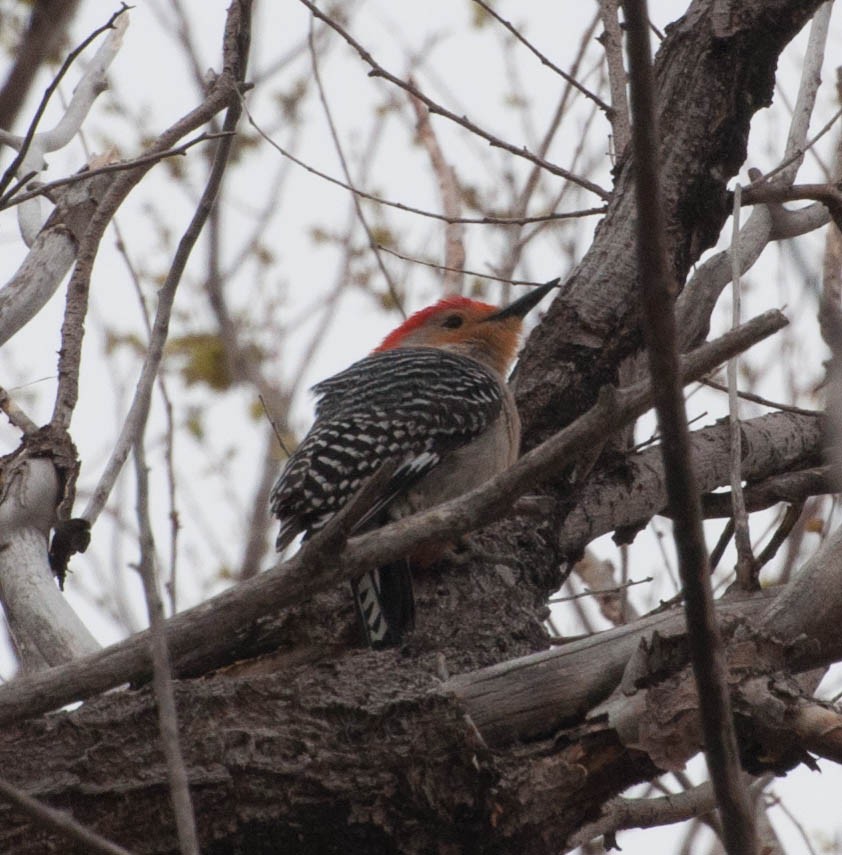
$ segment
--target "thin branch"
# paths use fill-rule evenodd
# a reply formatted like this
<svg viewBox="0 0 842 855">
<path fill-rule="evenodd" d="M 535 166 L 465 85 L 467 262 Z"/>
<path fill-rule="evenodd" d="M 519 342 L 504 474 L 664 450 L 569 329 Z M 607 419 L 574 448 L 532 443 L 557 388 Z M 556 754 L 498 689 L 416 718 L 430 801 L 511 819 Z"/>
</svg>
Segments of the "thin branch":
<svg viewBox="0 0 842 855">
<path fill-rule="evenodd" d="M 38 125 L 46 109 L 48 102 L 66 73 L 81 53 L 104 32 L 115 29 L 115 23 L 130 7 L 123 3 L 122 8 L 113 14 L 105 24 L 96 29 L 68 54 L 55 76 L 45 91 L 24 137 L 20 140 L 16 140 L 12 135 L 5 132 L 0 132 L 0 143 L 14 146 L 18 153 L 0 179 L 0 193 L 4 192 L 26 158 L 36 133 Z"/>
<path fill-rule="evenodd" d="M 805 501 L 803 499 L 787 506 L 782 520 L 767 544 L 757 558 L 755 564 L 755 576 L 759 575 L 760 570 L 774 558 L 780 548 L 786 541 L 795 526 L 799 520 L 804 508 Z"/>
<path fill-rule="evenodd" d="M 415 112 L 417 136 L 428 153 L 432 168 L 437 180 L 443 210 L 449 218 L 458 218 L 461 211 L 461 203 L 458 183 L 455 172 L 445 158 L 429 117 L 429 113 L 421 102 L 410 95 L 410 102 Z M 459 223 L 448 223 L 445 227 L 445 240 L 444 265 L 448 268 L 442 281 L 443 289 L 449 293 L 462 293 L 464 275 L 456 272 L 464 267 L 465 260 L 464 231 L 463 225 Z"/>
<path fill-rule="evenodd" d="M 163 606 L 160 597 L 156 567 L 154 542 L 149 514 L 149 496 L 148 473 L 143 445 L 143 424 L 133 447 L 134 453 L 137 497 L 136 508 L 139 531 L 140 557 L 138 568 L 143 585 L 149 620 L 149 639 L 153 672 L 153 690 L 155 695 L 162 746 L 165 758 L 179 844 L 182 855 L 199 855 L 199 850 L 193 806 L 189 789 L 187 772 L 180 746 L 177 713 L 174 694 L 170 658 L 164 624 Z"/>
<path fill-rule="evenodd" d="M 728 394 L 729 399 L 730 453 L 731 466 L 730 477 L 734 527 L 734 537 L 737 554 L 736 576 L 739 585 L 745 590 L 751 590 L 757 587 L 757 579 L 754 568 L 754 558 L 751 545 L 748 517 L 743 496 L 741 467 L 742 457 L 742 432 L 739 413 L 739 399 L 737 393 L 738 357 L 734 356 L 727 364 Z M 731 250 L 732 272 L 732 326 L 736 328 L 740 324 L 741 306 L 741 284 L 738 242 L 740 228 L 741 186 L 737 183 L 734 193 Z"/>
<path fill-rule="evenodd" d="M 298 0 L 309 9 L 313 16 L 321 20 L 335 31 L 357 52 L 361 59 L 371 67 L 370 76 L 382 78 L 399 87 L 423 102 L 431 113 L 447 118 L 485 140 L 491 145 L 537 164 L 550 173 L 575 183 L 605 200 L 610 199 L 610 192 L 590 181 L 574 174 L 530 152 L 524 147 L 519 147 L 506 142 L 481 128 L 464 116 L 459 116 L 435 102 L 413 85 L 393 75 L 375 61 L 370 53 L 357 41 L 335 20 L 324 13 L 310 0 Z"/>
<path fill-rule="evenodd" d="M 778 807 L 798 832 L 805 845 L 805 852 L 808 855 L 819 855 L 812 842 L 811 837 L 803 825 L 788 808 L 785 802 L 772 793 L 767 794 L 767 808 L 772 807 Z"/>
<path fill-rule="evenodd" d="M 626 72 L 623 61 L 622 46 L 622 33 L 618 19 L 618 0 L 599 0 L 599 9 L 605 32 L 597 39 L 604 47 L 612 106 L 608 113 L 614 137 L 614 150 L 617 158 L 622 154 L 630 138 L 629 106 L 626 91 Z"/>
<path fill-rule="evenodd" d="M 601 110 L 610 116 L 612 109 L 597 95 L 578 82 L 574 76 L 564 71 L 547 58 L 508 21 L 501 16 L 489 5 L 481 0 L 474 0 L 488 15 L 496 20 L 501 24 L 519 41 L 531 52 L 536 56 L 543 65 L 549 68 L 564 79 L 567 83 L 593 102 Z"/>
<path fill-rule="evenodd" d="M 773 172 L 780 175 L 779 184 L 792 184 L 805 149 L 810 119 L 816 100 L 821 74 L 830 8 L 831 4 L 825 3 L 813 16 L 807 48 L 801 70 L 801 80 L 782 162 Z M 707 332 L 711 312 L 722 290 L 731 279 L 731 264 L 729 250 L 718 253 L 701 265 L 684 289 L 678 300 L 677 309 L 680 321 L 679 326 L 690 346 L 702 340 Z M 740 233 L 739 247 L 742 274 L 751 268 L 771 240 L 805 233 L 824 225 L 828 218 L 827 210 L 819 206 L 811 206 L 803 211 L 787 212 L 786 223 L 781 223 L 774 207 L 755 208 Z M 751 190 L 753 184 L 743 190 L 744 201 Z"/>
<path fill-rule="evenodd" d="M 177 490 L 174 458 L 175 436 L 174 415 L 172 403 L 164 376 L 158 374 L 157 381 L 165 413 L 165 447 L 164 456 L 167 475 L 170 528 L 170 549 L 169 576 L 166 583 L 166 588 L 170 603 L 170 613 L 174 614 L 177 610 L 178 537 L 180 529 L 180 519 L 177 506 Z M 123 259 L 136 295 L 141 316 L 147 335 L 147 346 L 152 337 L 153 331 L 147 304 L 141 286 L 140 277 L 129 255 L 127 244 L 123 233 L 115 216 L 113 223 L 117 244 L 117 250 Z"/>
<path fill-rule="evenodd" d="M 85 169 L 70 176 L 39 185 L 38 187 L 16 196 L 14 195 L 26 182 L 11 188 L 0 200 L 0 210 L 7 209 L 39 196 L 48 196 L 55 189 L 83 181 L 98 175 L 120 172 L 155 163 L 167 158 L 186 154 L 187 150 L 199 143 L 220 138 L 225 134 L 205 132 L 183 144 L 163 151 L 147 154 L 134 159 L 106 165 L 92 169 Z"/>
<path fill-rule="evenodd" d="M 19 41 L 10 52 L 15 59 L 0 92 L 0 128 L 11 130 L 18 114 L 31 89 L 34 79 L 41 68 L 55 52 L 79 6 L 79 0 L 65 0 L 57 4 L 50 0 L 35 0 L 30 6 L 31 10 L 28 24 Z"/>
<path fill-rule="evenodd" d="M 15 402 L 10 396 L 8 392 L 5 388 L 0 387 L 0 408 L 6 415 L 10 423 L 21 431 L 26 436 L 34 433 L 38 430 L 38 426 Z"/>
<path fill-rule="evenodd" d="M 313 34 L 313 21 L 311 17 L 308 39 L 308 43 L 314 79 L 319 97 L 328 125 L 333 143 L 339 159 L 346 182 L 352 184 L 350 172 L 333 118 L 321 79 Z M 366 235 L 370 249 L 374 254 L 379 268 L 393 302 L 405 320 L 407 316 L 398 289 L 380 254 L 378 246 L 361 206 L 358 195 L 354 193 L 351 197 L 354 203 L 356 213 Z"/>
<path fill-rule="evenodd" d="M 733 517 L 729 516 L 725 525 L 709 557 L 709 566 L 711 575 L 718 566 L 721 559 L 734 534 L 734 526 Z"/>
<path fill-rule="evenodd" d="M 531 217 L 511 217 L 492 215 L 477 218 L 465 217 L 450 218 L 446 215 L 418 208 L 368 193 L 317 169 L 294 155 L 269 136 L 258 124 L 244 103 L 244 113 L 248 122 L 260 136 L 280 154 L 306 171 L 326 181 L 344 189 L 364 199 L 403 211 L 447 223 L 453 223 L 479 225 L 521 225 L 603 214 L 608 210 L 606 206 L 598 206 L 578 211 L 555 213 Z"/>
<path fill-rule="evenodd" d="M 133 400 L 117 441 L 104 471 L 81 516 L 92 524 L 101 512 L 130 450 L 147 416 L 153 386 L 163 354 L 175 294 L 188 260 L 216 199 L 233 143 L 233 135 L 241 110 L 241 98 L 230 98 L 223 127 L 224 136 L 220 139 L 206 185 L 192 219 L 181 239 L 165 282 L 158 294 L 158 305 L 149 346 Z M 233 24 L 235 28 L 232 38 L 236 43 L 237 57 L 228 56 L 228 67 L 236 69 L 238 81 L 244 79 L 249 37 L 247 17 L 250 13 L 250 0 L 240 0 L 240 6 L 232 5 L 230 11 L 241 7 L 242 18 L 229 12 L 229 25 Z M 61 394 L 55 403 L 58 411 Z"/>
<path fill-rule="evenodd" d="M 842 107 L 834 113 L 829 121 L 811 138 L 803 146 L 799 146 L 776 167 L 767 173 L 762 174 L 748 185 L 746 190 L 755 190 L 797 162 L 825 135 L 830 131 L 842 115 Z M 829 3 L 825 5 L 829 7 L 833 4 Z"/>
<path fill-rule="evenodd" d="M 799 415 L 814 416 L 819 415 L 818 411 L 800 407 L 793 405 L 775 401 L 750 392 L 738 390 L 737 395 L 741 398 L 748 401 L 784 412 L 788 412 Z M 711 388 L 724 392 L 729 392 L 728 386 L 708 378 L 703 378 L 700 383 Z"/>
<path fill-rule="evenodd" d="M 259 479 L 252 498 L 240 564 L 236 579 L 250 578 L 261 571 L 260 562 L 266 552 L 269 515 L 269 502 L 271 490 L 277 475 L 276 441 L 288 455 L 281 436 L 270 417 L 271 430 L 266 431 L 264 450 L 258 467 Z M 264 397 L 260 396 L 261 403 Z"/>
<path fill-rule="evenodd" d="M 503 263 L 496 265 L 495 273 L 506 280 L 511 278 L 520 260 L 525 247 L 547 226 L 549 221 L 542 221 L 525 236 L 521 228 L 506 229 L 504 233 L 509 245 L 503 254 Z M 561 126 L 568 104 L 574 92 L 572 85 L 566 84 L 562 92 L 555 110 L 548 123 L 547 128 L 538 146 L 538 155 L 545 157 Z M 544 174 L 540 167 L 533 165 L 511 207 L 511 213 L 517 215 L 525 215 L 530 202 L 540 185 L 540 181 Z M 577 74 L 585 57 L 599 19 L 597 13 L 587 28 L 583 31 L 571 69 L 573 75 Z M 594 107 L 581 130 L 581 137 L 571 160 L 571 169 L 575 169 L 585 149 L 585 141 L 589 136 L 588 130 L 592 120 L 598 109 Z M 554 200 L 549 206 L 553 211 L 570 190 L 572 185 L 565 183 L 559 189 Z M 522 226 L 526 223 L 516 224 Z"/>
<path fill-rule="evenodd" d="M 447 272 L 451 271 L 464 275 L 474 276 L 492 281 L 496 281 L 514 285 L 534 285 L 535 283 L 531 280 L 524 280 L 507 278 L 493 275 L 489 273 L 483 273 L 463 268 L 454 268 L 421 259 L 403 254 L 382 244 L 378 244 L 378 248 L 405 261 Z"/>
<path fill-rule="evenodd" d="M 615 577 L 614 565 L 610 560 L 597 558 L 590 550 L 585 550 L 584 557 L 575 563 L 571 577 L 575 574 L 581 581 L 585 591 L 605 591 L 597 594 L 596 602 L 602 615 L 615 626 L 625 623 L 630 615 L 633 619 L 639 616 L 636 609 L 628 601 L 628 588 L 638 582 L 629 582 L 627 561 L 623 563 L 623 576 L 619 582 Z M 584 596 L 576 593 L 573 597 L 574 601 Z"/>
<path fill-rule="evenodd" d="M 68 812 L 55 809 L 36 799 L 4 780 L 0 779 L 0 797 L 14 805 L 40 825 L 83 847 L 85 852 L 94 853 L 98 855 L 133 855 L 130 851 L 108 840 L 77 822 Z"/>
<path fill-rule="evenodd" d="M 571 601 L 591 596 L 599 596 L 607 594 L 615 594 L 634 586 L 649 583 L 653 581 L 654 577 L 649 576 L 638 580 L 629 580 L 621 584 L 611 587 L 599 589 L 586 589 L 581 592 L 566 596 L 552 597 L 547 601 L 554 604 Z"/>
<path fill-rule="evenodd" d="M 632 136 L 635 155 L 635 187 L 638 211 L 638 248 L 645 335 L 661 435 L 667 488 L 685 600 L 689 652 L 698 691 L 706 759 L 722 816 L 725 847 L 730 855 L 757 855 L 757 842 L 753 812 L 740 773 L 740 764 L 726 675 L 724 645 L 715 614 L 697 485 L 690 458 L 690 439 L 678 368 L 679 359 L 674 304 L 675 287 L 667 261 L 664 216 L 660 201 L 659 146 L 646 0 L 624 0 L 633 123 Z"/>
<path fill-rule="evenodd" d="M 46 153 L 58 151 L 66 145 L 77 135 L 97 98 L 107 87 L 106 74 L 121 47 L 124 34 L 130 22 L 127 14 L 118 20 L 96 52 L 74 90 L 59 121 L 48 131 L 38 133 L 33 136 L 28 150 L 17 172 L 23 175 L 22 181 L 28 181 L 45 168 Z M 40 200 L 34 199 L 17 207 L 18 226 L 25 243 L 29 246 L 33 244 L 44 223 Z M 6 135 L 4 140 L 15 148 L 20 143 L 17 139 Z"/>
</svg>

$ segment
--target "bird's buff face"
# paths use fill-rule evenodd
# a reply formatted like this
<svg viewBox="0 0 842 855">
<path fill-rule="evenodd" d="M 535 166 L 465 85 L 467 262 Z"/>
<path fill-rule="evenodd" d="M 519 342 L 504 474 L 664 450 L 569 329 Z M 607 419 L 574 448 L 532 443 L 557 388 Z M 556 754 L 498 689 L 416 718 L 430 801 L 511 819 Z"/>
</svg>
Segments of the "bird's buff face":
<svg viewBox="0 0 842 855">
<path fill-rule="evenodd" d="M 497 319 L 491 318 L 498 310 L 496 306 L 453 296 L 440 301 L 433 306 L 416 313 L 382 342 L 376 351 L 384 351 L 399 347 L 433 347 L 445 349 L 476 359 L 488 365 L 501 374 L 505 374 L 517 351 L 522 324 L 520 317 L 513 316 Z"/>
</svg>

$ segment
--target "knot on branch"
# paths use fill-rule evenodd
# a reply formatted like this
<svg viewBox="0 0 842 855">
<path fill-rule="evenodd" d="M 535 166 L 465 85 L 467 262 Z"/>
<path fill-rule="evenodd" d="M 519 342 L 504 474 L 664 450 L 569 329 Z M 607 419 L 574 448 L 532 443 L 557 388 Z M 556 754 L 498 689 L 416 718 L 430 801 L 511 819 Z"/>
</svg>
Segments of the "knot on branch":
<svg viewBox="0 0 842 855">
<path fill-rule="evenodd" d="M 55 533 L 50 550 L 50 566 L 62 589 L 66 574 L 68 561 L 74 553 L 84 551 L 89 543 L 90 535 L 87 521 L 69 519 L 75 497 L 75 487 L 80 465 L 76 448 L 68 432 L 63 428 L 52 425 L 46 425 L 24 436 L 19 448 L 0 459 L 3 489 L 0 495 L 0 503 L 6 502 L 10 497 L 10 486 L 17 481 L 17 476 L 22 475 L 27 462 L 36 459 L 48 459 L 53 465 L 58 481 L 58 494 L 51 496 L 52 508 L 45 508 L 40 492 L 33 502 L 17 499 L 18 504 L 33 506 L 35 515 L 40 519 L 50 521 L 44 527 L 55 526 Z M 17 524 L 22 524 L 26 520 L 17 520 Z"/>
</svg>

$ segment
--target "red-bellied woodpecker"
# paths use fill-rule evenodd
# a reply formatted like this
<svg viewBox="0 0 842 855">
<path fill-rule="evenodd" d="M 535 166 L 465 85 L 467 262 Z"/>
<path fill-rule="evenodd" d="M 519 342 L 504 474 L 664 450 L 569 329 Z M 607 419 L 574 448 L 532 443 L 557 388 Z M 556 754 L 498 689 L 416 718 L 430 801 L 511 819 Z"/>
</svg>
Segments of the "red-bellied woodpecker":
<svg viewBox="0 0 842 855">
<path fill-rule="evenodd" d="M 318 398 L 314 425 L 288 461 L 271 493 L 271 510 L 282 522 L 276 548 L 281 552 L 301 531 L 307 536 L 323 527 L 384 464 L 395 467 L 385 486 L 363 511 L 354 531 L 372 528 L 463 494 L 510 466 L 519 454 L 520 420 L 505 377 L 516 352 L 524 315 L 559 281 L 554 280 L 530 292 L 503 309 L 462 297 L 449 297 L 412 315 L 370 355 L 313 388 Z M 397 643 L 414 624 L 414 606 L 409 565 L 404 560 L 364 575 L 352 584 L 360 620 L 369 645 L 377 647 Z"/>
</svg>

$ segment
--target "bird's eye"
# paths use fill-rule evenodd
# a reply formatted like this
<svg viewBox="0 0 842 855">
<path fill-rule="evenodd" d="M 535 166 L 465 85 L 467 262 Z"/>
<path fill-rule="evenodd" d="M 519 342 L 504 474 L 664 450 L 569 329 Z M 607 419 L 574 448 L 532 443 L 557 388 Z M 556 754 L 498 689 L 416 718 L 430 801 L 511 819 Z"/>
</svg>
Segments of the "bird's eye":
<svg viewBox="0 0 842 855">
<path fill-rule="evenodd" d="M 463 317 L 456 314 L 448 316 L 443 323 L 443 327 L 451 329 L 455 329 L 460 327 L 463 325 L 464 321 Z"/>
</svg>

